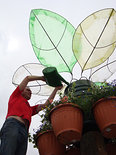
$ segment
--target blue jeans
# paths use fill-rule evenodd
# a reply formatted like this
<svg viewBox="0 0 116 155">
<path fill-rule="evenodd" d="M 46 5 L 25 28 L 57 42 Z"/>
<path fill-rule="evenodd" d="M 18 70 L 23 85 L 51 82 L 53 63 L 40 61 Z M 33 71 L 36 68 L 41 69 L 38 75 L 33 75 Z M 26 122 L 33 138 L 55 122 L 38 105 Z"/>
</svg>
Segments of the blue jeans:
<svg viewBox="0 0 116 155">
<path fill-rule="evenodd" d="M 1 128 L 0 141 L 1 139 L 0 146 L 0 155 L 26 155 L 28 140 L 28 131 L 23 123 L 22 123 L 14 118 L 8 118 L 3 125 L 2 130 Z"/>
</svg>

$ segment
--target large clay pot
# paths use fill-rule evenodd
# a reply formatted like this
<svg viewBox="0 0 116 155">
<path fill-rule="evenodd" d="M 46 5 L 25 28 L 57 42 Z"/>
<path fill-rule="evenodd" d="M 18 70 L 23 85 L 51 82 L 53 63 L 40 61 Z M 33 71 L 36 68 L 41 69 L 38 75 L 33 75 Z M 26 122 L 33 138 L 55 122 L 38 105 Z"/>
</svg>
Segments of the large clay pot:
<svg viewBox="0 0 116 155">
<path fill-rule="evenodd" d="M 96 122 L 100 129 L 104 137 L 109 138 L 116 138 L 116 97 L 111 97 L 107 98 L 103 98 L 97 101 L 94 106 L 93 109 L 94 115 Z"/>
<path fill-rule="evenodd" d="M 106 145 L 106 150 L 108 155 L 116 155 L 116 142 L 115 144 L 111 143 L 107 144 Z"/>
<path fill-rule="evenodd" d="M 64 103 L 66 104 L 61 104 L 53 108 L 50 114 L 50 118 L 53 129 L 56 136 L 58 140 L 59 141 L 64 144 L 68 144 L 71 143 L 78 141 L 80 141 L 82 132 L 83 122 L 83 114 L 81 110 L 78 106 L 71 103 Z"/>
<path fill-rule="evenodd" d="M 51 131 L 48 131 L 41 133 L 37 135 L 37 147 L 40 155 L 64 155 L 66 150 L 66 149 L 65 145 L 64 145 L 57 141 L 56 136 L 55 136 L 53 131 L 49 130 Z"/>
</svg>

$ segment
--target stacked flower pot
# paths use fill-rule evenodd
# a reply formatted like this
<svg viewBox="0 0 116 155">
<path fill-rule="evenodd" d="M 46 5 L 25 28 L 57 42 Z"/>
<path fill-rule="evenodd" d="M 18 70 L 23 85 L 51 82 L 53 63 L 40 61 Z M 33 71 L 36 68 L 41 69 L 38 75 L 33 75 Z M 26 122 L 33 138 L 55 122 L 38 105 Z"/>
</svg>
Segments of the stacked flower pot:
<svg viewBox="0 0 116 155">
<path fill-rule="evenodd" d="M 75 155 L 75 153 L 78 155 L 80 154 L 79 149 L 68 149 L 67 151 L 66 146 L 67 146 L 72 143 L 74 143 L 78 141 L 80 141 L 82 135 L 83 119 L 83 114 L 81 110 L 78 106 L 76 106 L 71 103 L 67 103 L 67 104 L 56 106 L 58 107 L 53 108 L 50 115 L 52 127 L 53 127 L 53 131 L 47 131 L 43 133 L 38 134 L 37 141 L 37 146 L 40 155 L 71 155 L 71 152 L 73 153 L 72 155 Z"/>
<path fill-rule="evenodd" d="M 80 155 L 81 150 L 80 149 L 76 147 L 69 149 L 66 148 L 71 144 L 74 144 L 81 141 L 83 134 L 84 129 L 87 127 L 83 126 L 85 120 L 83 110 L 77 105 L 73 103 L 69 102 L 68 104 L 68 102 L 64 104 L 60 104 L 54 107 L 51 111 L 49 116 L 51 124 L 52 124 L 53 131 L 48 131 L 38 135 L 37 142 L 37 146 L 39 150 L 40 155 Z M 109 139 L 116 138 L 116 97 L 112 96 L 107 98 L 98 100 L 93 106 L 92 109 L 93 115 L 95 122 L 95 123 L 102 135 L 104 137 Z M 87 91 L 90 85 L 90 81 L 88 85 L 88 81 L 89 80 L 81 81 L 79 86 L 77 86 L 76 93 L 77 96 L 79 96 L 80 91 Z M 109 152 L 114 151 L 116 155 L 116 149 L 115 145 L 111 144 L 110 145 L 106 145 L 106 150 L 108 154 L 109 155 L 115 155 Z M 65 93 L 67 93 L 67 89 L 66 87 Z M 43 143 L 43 147 L 41 143 L 41 141 Z M 48 137 L 45 137 L 45 133 L 46 135 Z M 79 82 L 80 81 L 76 82 L 79 83 Z M 83 82 L 83 81 L 84 81 L 84 85 Z M 92 94 L 87 94 L 90 95 Z M 111 148 L 112 148 L 114 149 L 110 149 Z"/>
<path fill-rule="evenodd" d="M 65 151 L 66 150 L 65 145 L 61 144 L 57 139 L 53 131 L 52 130 L 48 130 L 48 131 L 41 133 L 37 135 L 37 144 L 36 144 L 39 151 L 39 154 L 42 155 L 64 155 Z"/>
</svg>

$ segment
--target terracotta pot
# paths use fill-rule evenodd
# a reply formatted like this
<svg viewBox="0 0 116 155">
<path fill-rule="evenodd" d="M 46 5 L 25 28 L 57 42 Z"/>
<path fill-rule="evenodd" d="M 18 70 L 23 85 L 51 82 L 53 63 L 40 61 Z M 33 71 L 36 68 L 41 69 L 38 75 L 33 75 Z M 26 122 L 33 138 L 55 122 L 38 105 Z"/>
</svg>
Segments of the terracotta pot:
<svg viewBox="0 0 116 155">
<path fill-rule="evenodd" d="M 94 115 L 96 122 L 100 129 L 104 137 L 109 138 L 116 138 L 116 97 L 108 97 L 110 98 L 105 98 L 101 99 L 95 103 L 94 107 L 93 108 Z"/>
<path fill-rule="evenodd" d="M 66 151 L 66 155 L 80 155 L 80 151 L 79 148 L 70 148 L 70 149 Z"/>
<path fill-rule="evenodd" d="M 116 155 L 116 142 L 115 144 L 111 143 L 107 144 L 106 145 L 106 150 L 108 155 Z"/>
<path fill-rule="evenodd" d="M 53 131 L 48 131 L 41 133 L 37 135 L 37 147 L 40 155 L 64 155 L 66 150 L 66 149 L 65 145 L 64 145 L 57 141 L 56 136 L 55 136 Z"/>
<path fill-rule="evenodd" d="M 72 143 L 78 141 L 80 141 L 82 132 L 83 122 L 83 114 L 81 110 L 78 106 L 71 103 L 64 103 L 66 104 L 61 104 L 53 108 L 50 114 L 50 118 L 53 129 L 55 134 L 57 138 L 61 143 L 66 144 Z"/>
</svg>

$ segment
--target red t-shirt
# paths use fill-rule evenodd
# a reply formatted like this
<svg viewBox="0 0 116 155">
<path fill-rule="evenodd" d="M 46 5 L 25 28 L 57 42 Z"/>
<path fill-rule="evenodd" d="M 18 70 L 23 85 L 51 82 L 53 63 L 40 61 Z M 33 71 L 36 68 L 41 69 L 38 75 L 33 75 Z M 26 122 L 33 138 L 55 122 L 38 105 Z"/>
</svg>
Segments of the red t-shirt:
<svg viewBox="0 0 116 155">
<path fill-rule="evenodd" d="M 32 116 L 36 114 L 37 114 L 37 109 L 38 105 L 32 106 L 30 106 L 28 101 L 21 95 L 22 91 L 20 91 L 19 86 L 18 86 L 11 95 L 8 103 L 8 110 L 6 118 L 9 116 L 15 115 L 18 116 L 22 117 L 23 119 L 27 119 L 29 122 L 29 126 L 31 122 L 31 116 Z"/>
</svg>

